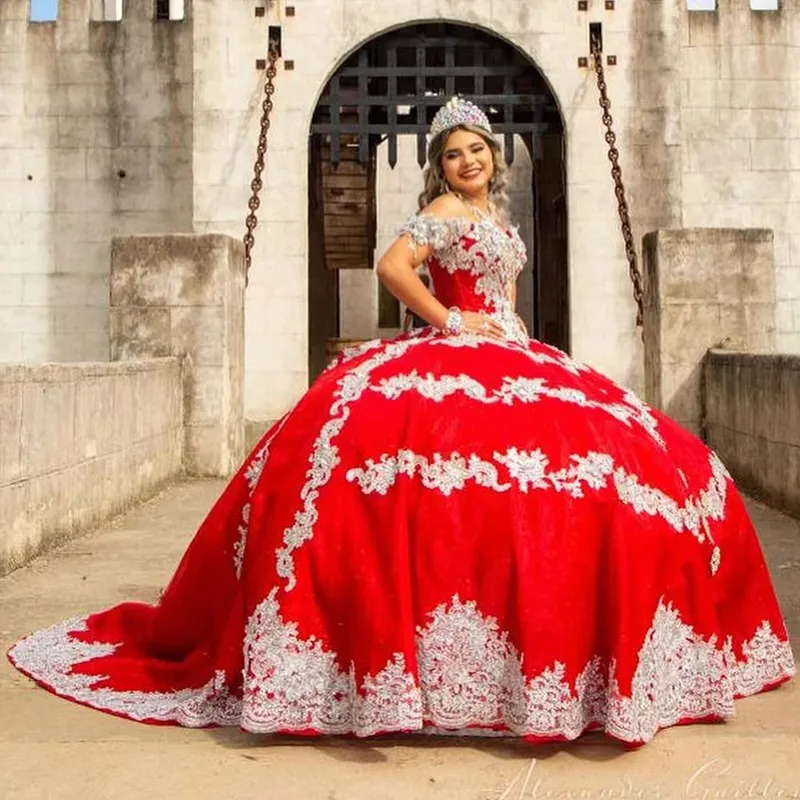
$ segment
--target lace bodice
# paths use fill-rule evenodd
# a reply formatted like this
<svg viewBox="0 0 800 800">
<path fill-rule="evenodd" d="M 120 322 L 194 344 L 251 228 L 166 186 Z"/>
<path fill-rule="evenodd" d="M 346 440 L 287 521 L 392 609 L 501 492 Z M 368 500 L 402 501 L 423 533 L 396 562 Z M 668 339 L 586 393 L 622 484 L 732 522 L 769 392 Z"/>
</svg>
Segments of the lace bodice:
<svg viewBox="0 0 800 800">
<path fill-rule="evenodd" d="M 456 306 L 462 310 L 486 312 L 500 323 L 506 332 L 507 338 L 527 345 L 528 337 L 513 309 L 509 295 L 510 286 L 518 277 L 526 262 L 526 248 L 514 225 L 505 231 L 488 218 L 473 221 L 464 217 L 442 218 L 419 214 L 412 217 L 402 226 L 400 233 L 408 235 L 411 245 L 415 247 L 430 245 L 433 251 L 426 263 L 435 295 L 447 307 Z"/>
</svg>

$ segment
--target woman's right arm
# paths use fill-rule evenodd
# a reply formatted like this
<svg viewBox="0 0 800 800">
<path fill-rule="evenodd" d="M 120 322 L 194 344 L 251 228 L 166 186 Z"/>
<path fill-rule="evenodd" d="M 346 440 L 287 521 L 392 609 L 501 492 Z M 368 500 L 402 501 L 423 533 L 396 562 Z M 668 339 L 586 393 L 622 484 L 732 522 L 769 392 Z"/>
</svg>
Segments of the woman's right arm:
<svg viewBox="0 0 800 800">
<path fill-rule="evenodd" d="M 432 249 L 431 245 L 416 246 L 409 234 L 403 234 L 392 244 L 378 263 L 376 271 L 380 280 L 395 297 L 415 314 L 439 330 L 443 329 L 448 318 L 448 310 L 427 288 L 417 273 L 417 267 L 429 257 Z"/>
</svg>

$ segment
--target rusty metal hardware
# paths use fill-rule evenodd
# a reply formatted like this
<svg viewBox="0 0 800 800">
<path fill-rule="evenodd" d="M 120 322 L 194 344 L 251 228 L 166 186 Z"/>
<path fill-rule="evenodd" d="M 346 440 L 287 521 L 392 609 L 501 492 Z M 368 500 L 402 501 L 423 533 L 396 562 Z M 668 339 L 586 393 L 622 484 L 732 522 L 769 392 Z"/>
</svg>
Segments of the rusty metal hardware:
<svg viewBox="0 0 800 800">
<path fill-rule="evenodd" d="M 267 139 L 270 126 L 270 116 L 273 109 L 272 96 L 275 90 L 274 82 L 277 72 L 276 64 L 279 56 L 277 45 L 274 40 L 270 40 L 268 54 L 264 95 L 256 160 L 254 166 L 254 175 L 251 185 L 251 196 L 248 202 L 249 212 L 245 220 L 246 232 L 243 238 L 245 250 L 245 286 L 249 285 L 249 276 L 252 263 L 252 252 L 255 242 L 254 231 L 258 224 L 257 213 L 260 206 L 260 193 L 263 187 L 262 175 L 265 165 L 265 159 L 267 147 Z"/>
<path fill-rule="evenodd" d="M 603 111 L 602 120 L 606 128 L 605 139 L 609 147 L 608 156 L 611 166 L 611 174 L 614 181 L 619 215 L 629 269 L 629 273 L 633 288 L 633 294 L 637 309 L 636 323 L 637 327 L 643 325 L 643 301 L 642 278 L 639 270 L 622 173 L 619 163 L 619 152 L 616 146 L 616 136 L 613 130 L 613 119 L 610 112 L 611 104 L 608 97 L 603 65 L 602 53 L 598 40 L 593 40 L 592 53 L 599 94 L 599 104 Z"/>
</svg>

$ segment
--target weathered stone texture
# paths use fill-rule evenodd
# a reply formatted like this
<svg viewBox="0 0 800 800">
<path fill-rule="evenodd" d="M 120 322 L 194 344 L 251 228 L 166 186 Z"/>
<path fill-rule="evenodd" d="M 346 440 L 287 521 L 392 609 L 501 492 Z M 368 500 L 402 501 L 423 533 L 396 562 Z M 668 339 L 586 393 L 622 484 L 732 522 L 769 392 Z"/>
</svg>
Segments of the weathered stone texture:
<svg viewBox="0 0 800 800">
<path fill-rule="evenodd" d="M 770 228 L 774 231 L 777 299 L 776 346 L 786 352 L 800 352 L 800 316 L 793 315 L 793 302 L 800 298 L 800 138 L 800 114 L 796 112 L 800 89 L 800 71 L 796 67 L 800 44 L 800 13 L 791 3 L 778 12 L 752 13 L 747 2 L 722 2 L 715 14 L 682 12 L 683 44 L 681 65 L 684 168 L 682 196 L 682 224 L 688 227 L 701 226 Z"/>
<path fill-rule="evenodd" d="M 0 35 L 0 236 L 0 362 L 108 360 L 108 279 L 110 238 L 116 234 L 192 230 L 192 26 L 190 13 L 185 22 L 153 22 L 153 3 L 126 2 L 124 23 L 91 23 L 89 2 L 61 2 L 57 24 L 28 24 L 29 0 L 2 0 Z M 8 313 L 22 309 L 43 312 L 37 320 Z M 81 327 L 64 320 L 82 315 Z"/>
<path fill-rule="evenodd" d="M 180 360 L 170 358 L 122 363 L 25 366 L 0 366 L 0 572 L 0 576 L 18 567 L 37 554 L 127 508 L 135 500 L 147 497 L 181 471 L 183 409 Z"/>
<path fill-rule="evenodd" d="M 800 517 L 800 379 L 800 355 L 771 355 L 713 350 L 707 356 L 704 370 L 706 427 L 709 445 L 716 450 L 742 489 L 778 508 Z"/>
<path fill-rule="evenodd" d="M 244 455 L 243 391 L 244 375 L 244 256 L 242 243 L 223 235 L 133 236 L 115 238 L 112 244 L 111 289 L 111 356 L 113 360 L 165 356 L 185 357 L 184 372 L 185 440 L 184 465 L 189 475 L 226 476 L 235 470 Z"/>
<path fill-rule="evenodd" d="M 269 25 L 282 25 L 284 58 L 296 61 L 293 72 L 279 66 L 251 283 L 247 293 L 246 415 L 252 420 L 276 419 L 308 385 L 308 268 L 308 127 L 319 93 L 341 61 L 378 33 L 422 20 L 464 22 L 495 33 L 527 55 L 548 79 L 565 121 L 571 337 L 573 354 L 637 390 L 643 382 L 642 357 L 593 75 L 576 67 L 576 57 L 587 55 L 588 22 L 603 22 L 606 53 L 617 55 L 618 67 L 607 67 L 607 79 L 636 242 L 648 231 L 685 226 L 770 228 L 775 234 L 778 347 L 800 353 L 800 71 L 796 68 L 800 39 L 800 12 L 785 4 L 779 12 L 752 13 L 747 2 L 720 1 L 717 13 L 690 13 L 679 0 L 638 0 L 609 10 L 594 0 L 585 14 L 563 0 L 415 0 L 399 4 L 364 0 L 303 0 L 287 18 L 280 3 L 266 3 L 267 15 L 256 19 L 250 0 L 209 0 L 187 4 L 186 22 L 153 22 L 152 3 L 126 3 L 122 23 L 89 24 L 87 2 L 65 2 L 57 25 L 29 26 L 26 0 L 2 0 L 0 44 L 0 151 L 0 274 L 0 305 L 15 313 L 0 313 L 0 360 L 106 358 L 109 240 L 115 234 L 190 232 L 242 234 L 261 108 L 263 76 L 253 65 L 265 52 Z M 403 173 L 401 191 L 386 195 L 387 204 L 418 191 L 420 175 Z M 358 300 L 374 288 L 359 284 L 345 316 L 362 328 Z M 83 328 L 73 321 L 86 310 Z"/>
<path fill-rule="evenodd" d="M 773 233 L 763 230 L 681 229 L 652 232 L 644 238 L 645 314 L 644 318 L 645 380 L 646 398 L 695 433 L 701 433 L 703 421 L 702 406 L 702 363 L 709 348 L 720 347 L 769 352 L 775 347 Z"/>
</svg>

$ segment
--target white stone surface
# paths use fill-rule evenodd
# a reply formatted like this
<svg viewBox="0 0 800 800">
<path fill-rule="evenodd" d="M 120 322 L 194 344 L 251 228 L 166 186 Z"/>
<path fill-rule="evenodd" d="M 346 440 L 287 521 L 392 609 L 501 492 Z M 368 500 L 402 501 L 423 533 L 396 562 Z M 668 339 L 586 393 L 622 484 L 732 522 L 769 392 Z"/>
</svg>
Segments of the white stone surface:
<svg viewBox="0 0 800 800">
<path fill-rule="evenodd" d="M 44 310 L 39 327 L 32 331 L 28 319 L 15 328 L 7 299 L 1 316 L 0 361 L 41 361 L 108 360 L 108 295 L 109 243 L 113 234 L 191 230 L 191 136 L 192 23 L 153 23 L 151 3 L 127 2 L 122 23 L 96 23 L 93 18 L 115 19 L 121 3 L 62 2 L 56 25 L 27 24 L 28 0 L 3 0 L 0 16 L 0 163 L 0 296 L 19 297 L 19 282 L 24 287 L 16 308 Z M 82 328 L 64 334 L 57 323 L 63 309 L 86 312 Z"/>
<path fill-rule="evenodd" d="M 117 364 L 99 363 L 0 367 L 0 576 L 18 567 L 37 554 L 127 508 L 135 500 L 146 498 L 181 471 L 183 424 L 181 365 L 175 357 Z"/>
<path fill-rule="evenodd" d="M 255 18 L 252 0 L 208 0 L 186 4 L 186 21 L 154 23 L 150 4 L 127 3 L 122 22 L 90 26 L 88 3 L 66 3 L 56 26 L 28 27 L 26 0 L 4 0 L 0 14 L 0 260 L 0 360 L 106 358 L 104 309 L 109 239 L 116 234 L 214 231 L 242 237 L 264 82 L 254 62 L 265 55 L 268 25 L 282 25 L 284 58 L 295 60 L 294 71 L 278 70 L 264 191 L 247 302 L 246 416 L 256 420 L 276 419 L 303 391 L 307 364 L 307 208 L 308 126 L 320 91 L 342 60 L 369 39 L 388 30 L 421 21 L 445 20 L 479 26 L 525 52 L 550 82 L 566 125 L 571 343 L 574 355 L 638 390 L 642 387 L 642 356 L 592 72 L 577 68 L 577 57 L 586 55 L 588 22 L 603 22 L 606 53 L 617 55 L 618 66 L 607 68 L 608 85 L 636 240 L 651 229 L 682 227 L 767 227 L 774 230 L 778 302 L 796 300 L 800 270 L 800 9 L 784 6 L 779 13 L 755 13 L 747 3 L 724 3 L 713 13 L 692 13 L 685 0 L 617 3 L 614 12 L 593 1 L 589 15 L 560 0 L 408 0 L 296 0 L 294 17 L 286 17 L 284 2 L 267 3 L 267 16 Z M 345 277 L 358 283 L 360 301 L 342 309 L 346 328 L 365 334 L 377 307 L 374 279 Z M 800 352 L 800 326 L 793 306 L 781 305 L 776 346 Z M 399 218 L 413 210 L 419 172 L 414 163 L 414 175 L 385 191 Z M 56 308 L 87 309 L 86 329 L 58 331 Z M 40 317 L 11 314 L 10 309 L 45 311 Z"/>
</svg>

